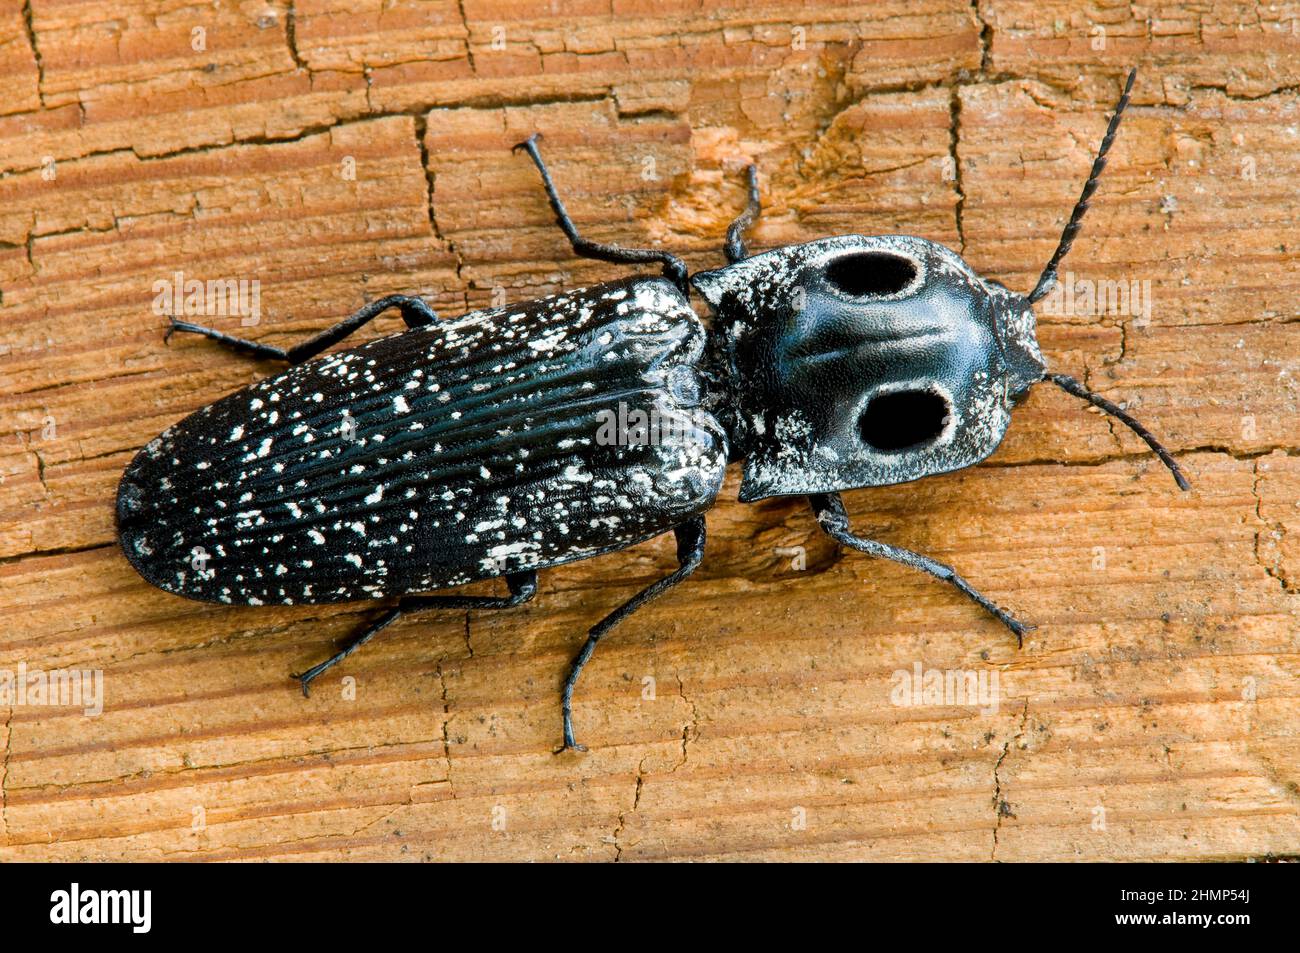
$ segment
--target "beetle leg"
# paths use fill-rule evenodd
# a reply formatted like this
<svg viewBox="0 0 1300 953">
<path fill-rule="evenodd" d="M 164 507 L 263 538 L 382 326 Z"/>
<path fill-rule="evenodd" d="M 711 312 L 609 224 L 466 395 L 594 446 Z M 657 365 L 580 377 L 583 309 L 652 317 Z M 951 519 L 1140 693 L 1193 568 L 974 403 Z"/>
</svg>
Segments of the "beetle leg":
<svg viewBox="0 0 1300 953">
<path fill-rule="evenodd" d="M 510 594 L 504 597 L 439 595 L 403 597 L 395 608 L 389 610 L 343 649 L 327 660 L 294 677 L 299 680 L 304 696 L 309 697 L 309 684 L 325 672 L 348 657 L 376 635 L 405 614 L 428 608 L 453 608 L 476 609 L 506 608 L 523 604 L 536 596 L 537 576 L 535 569 L 505 575 Z"/>
<path fill-rule="evenodd" d="M 688 293 L 687 268 L 682 260 L 668 252 L 656 249 L 625 248 L 609 244 L 599 243 L 583 238 L 565 208 L 536 144 L 540 134 L 535 133 L 526 140 L 514 146 L 514 150 L 525 150 L 540 173 L 551 207 L 575 254 L 584 257 L 615 263 L 639 263 L 662 262 L 665 277 L 673 281 L 684 295 Z"/>
<path fill-rule="evenodd" d="M 1023 635 L 1035 627 L 1020 622 L 977 590 L 951 567 L 916 552 L 877 541 L 856 536 L 850 532 L 846 511 L 839 493 L 808 496 L 809 501 L 819 524 L 826 533 L 843 544 L 872 556 L 886 558 L 922 571 L 951 584 L 999 620 L 1016 635 L 1019 645 L 1023 646 Z"/>
<path fill-rule="evenodd" d="M 704 516 L 696 516 L 674 528 L 679 568 L 667 576 L 651 584 L 621 605 L 590 629 L 587 639 L 575 658 L 565 682 L 562 695 L 563 731 L 563 745 L 559 751 L 572 749 L 582 751 L 587 750 L 576 742 L 572 725 L 572 695 L 579 675 L 593 653 L 597 643 L 607 632 L 642 606 L 681 583 L 697 569 L 702 559 L 706 536 Z"/>
<path fill-rule="evenodd" d="M 761 212 L 761 203 L 758 186 L 757 170 L 756 165 L 750 164 L 747 168 L 747 203 L 745 208 L 733 221 L 728 228 L 725 247 L 725 253 L 729 263 L 734 263 L 748 257 L 748 251 L 744 241 L 744 232 L 756 222 Z"/>
<path fill-rule="evenodd" d="M 292 364 L 299 364 L 315 356 L 359 329 L 380 314 L 390 308 L 398 308 L 408 328 L 423 327 L 437 320 L 437 316 L 421 298 L 404 295 L 389 295 L 367 304 L 339 323 L 287 350 L 235 337 L 213 329 L 173 318 L 164 338 L 168 340 L 175 331 L 201 334 L 240 352 L 256 357 L 282 360 Z"/>
</svg>

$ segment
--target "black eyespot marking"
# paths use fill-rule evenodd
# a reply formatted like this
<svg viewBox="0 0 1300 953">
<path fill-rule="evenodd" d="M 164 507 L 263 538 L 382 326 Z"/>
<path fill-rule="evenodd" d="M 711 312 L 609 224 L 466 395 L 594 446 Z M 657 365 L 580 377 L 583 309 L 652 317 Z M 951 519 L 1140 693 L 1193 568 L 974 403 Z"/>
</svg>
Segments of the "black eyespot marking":
<svg viewBox="0 0 1300 953">
<path fill-rule="evenodd" d="M 909 258 L 888 252 L 871 251 L 846 255 L 835 259 L 826 266 L 825 279 L 832 286 L 844 294 L 855 297 L 887 296 L 899 293 L 909 286 L 917 277 L 917 264 Z"/>
<path fill-rule="evenodd" d="M 874 449 L 886 452 L 899 452 L 920 447 L 937 439 L 943 432 L 951 412 L 947 400 L 939 394 L 929 390 L 905 390 L 878 395 L 871 400 L 859 422 L 862 440 Z"/>
</svg>

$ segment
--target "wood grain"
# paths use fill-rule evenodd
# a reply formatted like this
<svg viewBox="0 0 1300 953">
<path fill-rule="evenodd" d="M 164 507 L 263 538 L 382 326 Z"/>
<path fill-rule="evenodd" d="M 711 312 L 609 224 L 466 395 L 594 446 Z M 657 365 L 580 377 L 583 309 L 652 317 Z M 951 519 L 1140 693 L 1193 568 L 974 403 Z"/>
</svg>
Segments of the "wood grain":
<svg viewBox="0 0 1300 953">
<path fill-rule="evenodd" d="M 1007 2 L 760 3 L 305 0 L 222 4 L 177 0 L 5 0 L 0 26 L 0 667 L 102 669 L 104 713 L 28 704 L 4 706 L 0 858 L 129 860 L 1216 859 L 1300 854 L 1300 549 L 1298 257 L 1300 4 Z M 356 697 L 335 677 L 304 701 L 289 679 L 374 614 L 366 605 L 247 609 L 203 607 L 148 588 L 114 547 L 112 500 L 119 472 L 142 443 L 188 412 L 271 371 L 190 339 L 164 344 L 152 286 L 173 276 L 260 280 L 262 323 L 239 331 L 276 345 L 296 341 L 385 292 L 422 293 L 444 315 L 613 277 L 625 270 L 571 257 L 529 166 L 509 146 L 537 130 L 572 213 L 590 238 L 678 249 L 695 268 L 718 264 L 724 227 L 743 202 L 741 168 L 758 162 L 766 209 L 752 243 L 761 248 L 837 233 L 912 232 L 951 245 L 986 275 L 1026 290 L 1051 252 L 1129 64 L 1143 69 L 1109 169 L 1068 267 L 1077 279 L 1150 282 L 1150 314 L 1042 314 L 1040 337 L 1051 364 L 1129 406 L 1179 455 L 1195 486 L 1183 495 L 1136 438 L 1062 393 L 1036 389 L 992 460 L 966 472 L 846 497 L 857 528 L 953 563 L 982 590 L 1038 626 L 1020 651 L 995 622 L 937 582 L 829 545 L 798 499 L 739 506 L 733 473 L 711 518 L 709 550 L 700 574 L 602 643 L 579 688 L 575 718 L 589 754 L 557 756 L 559 683 L 587 625 L 673 564 L 670 539 L 544 574 L 536 601 L 509 612 L 440 613 L 406 620 L 347 663 Z M 896 705 L 897 673 L 916 666 L 999 675 L 998 710 L 936 702 Z"/>
</svg>

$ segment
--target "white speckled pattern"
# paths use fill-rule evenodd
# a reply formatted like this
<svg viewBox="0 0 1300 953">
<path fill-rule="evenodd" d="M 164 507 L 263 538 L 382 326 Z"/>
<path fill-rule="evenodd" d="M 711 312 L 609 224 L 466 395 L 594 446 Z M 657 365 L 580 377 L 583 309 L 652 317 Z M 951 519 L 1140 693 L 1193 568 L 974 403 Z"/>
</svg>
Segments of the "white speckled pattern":
<svg viewBox="0 0 1300 953">
<path fill-rule="evenodd" d="M 530 568 L 541 568 L 614 550 L 661 533 L 713 504 L 727 461 L 727 442 L 719 423 L 699 406 L 693 384 L 704 347 L 704 329 L 679 292 L 663 278 L 633 278 L 411 330 L 299 365 L 204 408 L 170 428 L 140 451 L 123 478 L 117 502 L 123 550 L 142 575 L 163 589 L 201 600 L 250 604 L 336 602 L 431 590 Z M 597 442 L 598 414 L 622 402 L 669 420 L 689 438 L 658 444 L 607 446 Z"/>
</svg>

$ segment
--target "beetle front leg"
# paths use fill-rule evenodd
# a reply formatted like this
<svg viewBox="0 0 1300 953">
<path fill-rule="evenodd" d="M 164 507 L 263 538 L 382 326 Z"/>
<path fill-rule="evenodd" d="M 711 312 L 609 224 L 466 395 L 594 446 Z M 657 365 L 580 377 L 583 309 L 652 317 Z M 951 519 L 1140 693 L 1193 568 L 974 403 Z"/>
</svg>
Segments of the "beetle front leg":
<svg viewBox="0 0 1300 953">
<path fill-rule="evenodd" d="M 696 570 L 702 560 L 706 536 L 704 516 L 697 516 L 675 528 L 679 569 L 647 587 L 609 614 L 590 630 L 587 639 L 573 662 L 562 691 L 563 744 L 557 753 L 567 750 L 586 751 L 585 747 L 576 742 L 572 725 L 572 697 L 579 675 L 593 653 L 597 643 L 607 632 L 642 606 L 682 582 Z"/>
<path fill-rule="evenodd" d="M 683 295 L 688 293 L 687 277 L 688 271 L 684 261 L 668 252 L 656 249 L 626 248 L 609 244 L 597 243 L 580 235 L 561 198 L 536 143 L 541 134 L 535 133 L 526 140 L 513 146 L 515 152 L 521 149 L 527 152 L 539 172 L 556 220 L 568 239 L 575 254 L 584 257 L 615 263 L 646 263 L 657 262 L 662 264 L 664 275 L 676 284 Z"/>
<path fill-rule="evenodd" d="M 178 331 L 203 335 L 237 351 L 251 356 L 285 361 L 292 365 L 301 363 L 317 355 L 357 330 L 389 308 L 398 308 L 408 328 L 424 327 L 438 319 L 436 314 L 421 298 L 405 295 L 390 295 L 365 305 L 339 323 L 287 350 L 232 336 L 216 330 L 172 317 L 164 340 L 169 340 L 172 334 Z"/>
<path fill-rule="evenodd" d="M 950 566 L 910 550 L 877 541 L 856 536 L 850 532 L 846 511 L 839 493 L 808 496 L 809 501 L 820 527 L 838 542 L 869 555 L 889 559 L 922 571 L 951 584 L 1000 621 L 1016 635 L 1019 645 L 1023 647 L 1023 635 L 1035 627 L 1020 622 L 977 590 Z"/>
<path fill-rule="evenodd" d="M 475 609 L 508 608 L 528 602 L 535 596 L 537 588 L 537 575 L 535 569 L 505 575 L 510 595 L 506 597 L 438 595 L 403 597 L 395 608 L 389 610 L 338 653 L 301 674 L 291 676 L 299 681 L 305 697 L 310 697 L 310 684 L 322 674 L 347 658 L 381 631 L 405 614 L 428 608 L 454 608 Z"/>
<path fill-rule="evenodd" d="M 756 222 L 761 212 L 761 202 L 758 186 L 757 167 L 752 164 L 747 167 L 747 203 L 745 208 L 733 221 L 728 228 L 724 250 L 729 263 L 735 263 L 748 257 L 748 251 L 744 239 L 744 232 Z"/>
</svg>

